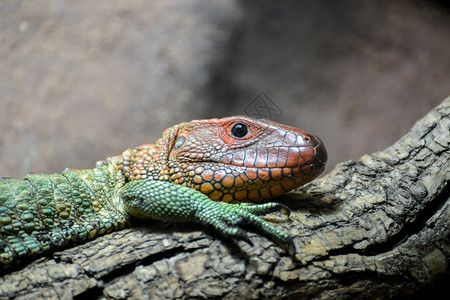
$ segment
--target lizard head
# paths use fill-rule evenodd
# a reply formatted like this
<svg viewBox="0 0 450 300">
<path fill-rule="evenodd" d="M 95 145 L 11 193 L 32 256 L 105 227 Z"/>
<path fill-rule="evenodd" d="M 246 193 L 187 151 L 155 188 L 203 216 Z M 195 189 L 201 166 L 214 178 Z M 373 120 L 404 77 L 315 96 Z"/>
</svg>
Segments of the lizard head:
<svg viewBox="0 0 450 300">
<path fill-rule="evenodd" d="M 323 143 L 319 138 L 302 130 L 267 120 L 240 116 L 218 119 L 196 120 L 174 126 L 164 131 L 163 136 L 155 145 L 144 145 L 132 150 L 125 151 L 122 157 L 122 169 L 128 180 L 135 180 L 151 178 L 158 180 L 165 180 L 195 188 L 207 195 L 213 200 L 229 202 L 251 201 L 253 202 L 273 198 L 289 191 L 312 180 L 323 172 L 327 159 L 327 153 Z"/>
</svg>

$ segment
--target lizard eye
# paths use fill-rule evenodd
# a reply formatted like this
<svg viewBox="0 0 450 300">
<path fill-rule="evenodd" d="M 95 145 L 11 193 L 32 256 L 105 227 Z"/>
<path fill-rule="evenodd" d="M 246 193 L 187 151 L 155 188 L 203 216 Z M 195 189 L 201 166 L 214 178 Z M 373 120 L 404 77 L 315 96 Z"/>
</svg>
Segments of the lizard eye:
<svg viewBox="0 0 450 300">
<path fill-rule="evenodd" d="M 176 140 L 174 145 L 173 150 L 178 150 L 182 147 L 186 140 L 186 138 L 182 136 L 178 136 Z"/>
<path fill-rule="evenodd" d="M 237 138 L 241 138 L 245 137 L 248 133 L 248 130 L 247 125 L 246 125 L 242 123 L 236 123 L 231 129 L 231 133 L 233 137 Z"/>
</svg>

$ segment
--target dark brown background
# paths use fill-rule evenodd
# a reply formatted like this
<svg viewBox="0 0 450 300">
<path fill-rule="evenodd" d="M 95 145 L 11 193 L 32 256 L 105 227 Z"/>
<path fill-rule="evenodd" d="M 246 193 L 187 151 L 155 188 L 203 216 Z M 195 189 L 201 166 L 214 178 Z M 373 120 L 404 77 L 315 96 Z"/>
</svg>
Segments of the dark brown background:
<svg viewBox="0 0 450 300">
<path fill-rule="evenodd" d="M 127 148 L 154 141 L 166 127 L 193 119 L 243 114 L 244 110 L 260 91 L 265 91 L 283 113 L 276 120 L 316 133 L 324 140 L 329 152 L 329 170 L 338 162 L 383 149 L 403 135 L 415 121 L 450 94 L 450 11 L 443 1 L 324 1 L 212 1 L 204 0 L 182 1 L 27 1 L 3 0 L 0 8 L 0 176 L 21 177 L 30 172 L 58 172 L 66 167 L 91 168 L 97 160 L 120 153 Z"/>
</svg>

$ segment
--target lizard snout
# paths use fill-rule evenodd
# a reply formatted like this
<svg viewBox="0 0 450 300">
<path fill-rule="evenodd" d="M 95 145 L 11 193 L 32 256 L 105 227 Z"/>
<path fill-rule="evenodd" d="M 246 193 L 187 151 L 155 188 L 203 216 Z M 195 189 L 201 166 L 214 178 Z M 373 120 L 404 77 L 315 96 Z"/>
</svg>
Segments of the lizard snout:
<svg viewBox="0 0 450 300">
<path fill-rule="evenodd" d="M 322 165 L 325 166 L 327 159 L 328 158 L 326 149 L 322 140 L 318 137 L 312 134 L 308 133 L 303 136 L 304 141 L 308 144 L 306 145 L 314 148 L 314 154 L 313 163 L 318 165 Z"/>
</svg>

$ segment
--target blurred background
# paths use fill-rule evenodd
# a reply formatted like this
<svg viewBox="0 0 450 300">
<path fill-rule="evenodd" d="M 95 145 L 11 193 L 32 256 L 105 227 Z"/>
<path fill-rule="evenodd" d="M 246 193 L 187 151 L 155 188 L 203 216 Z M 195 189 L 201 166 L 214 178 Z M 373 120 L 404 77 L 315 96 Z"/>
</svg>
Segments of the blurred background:
<svg viewBox="0 0 450 300">
<path fill-rule="evenodd" d="M 246 114 L 262 113 L 269 107 L 270 117 L 276 121 L 304 129 L 320 136 L 326 144 L 329 154 L 328 172 L 337 163 L 386 148 L 405 134 L 416 121 L 450 94 L 450 11 L 448 3 L 440 1 L 414 1 L 388 0 L 368 1 L 346 0 L 285 1 L 133 0 L 66 1 L 62 0 L 31 1 L 1 0 L 0 5 L 0 176 L 19 178 L 30 172 L 58 172 L 66 168 L 92 168 L 97 160 L 122 153 L 125 149 L 157 140 L 164 129 L 178 123 L 194 119 Z"/>
</svg>

